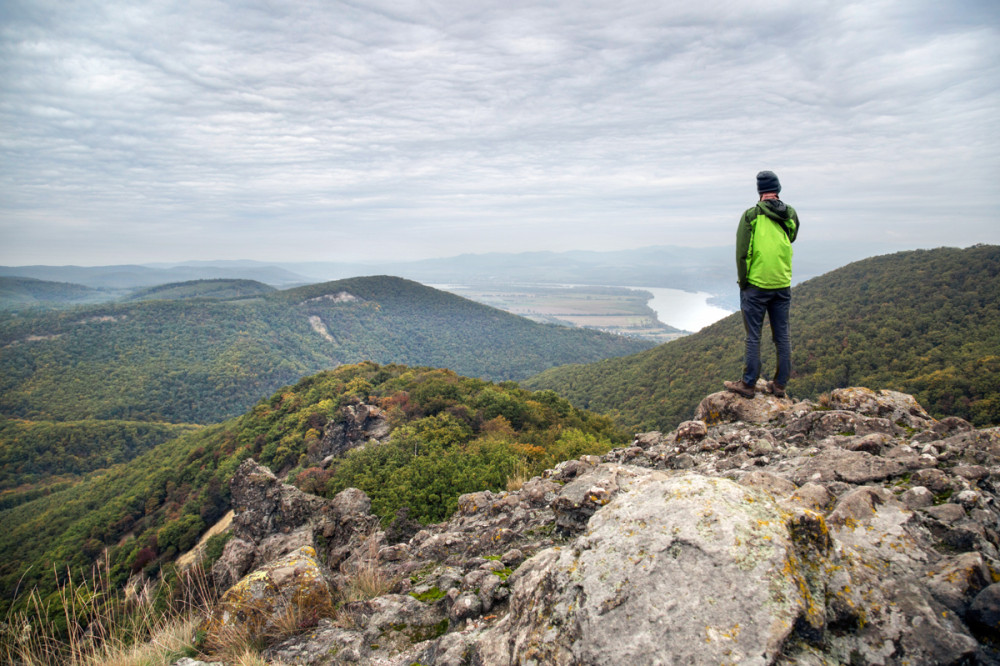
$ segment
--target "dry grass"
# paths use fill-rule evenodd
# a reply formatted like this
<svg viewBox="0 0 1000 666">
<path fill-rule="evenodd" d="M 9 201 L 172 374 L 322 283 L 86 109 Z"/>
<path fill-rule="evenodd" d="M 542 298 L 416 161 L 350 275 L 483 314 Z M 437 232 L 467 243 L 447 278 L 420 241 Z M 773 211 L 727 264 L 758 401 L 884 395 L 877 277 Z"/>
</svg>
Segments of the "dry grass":
<svg viewBox="0 0 1000 666">
<path fill-rule="evenodd" d="M 210 599 L 209 587 L 201 569 L 195 569 L 182 577 L 165 612 L 157 608 L 158 582 L 143 585 L 127 593 L 117 591 L 110 585 L 106 560 L 95 568 L 90 579 L 78 582 L 68 573 L 67 582 L 60 586 L 54 599 L 44 601 L 36 589 L 28 593 L 23 610 L 9 613 L 0 627 L 0 662 L 30 666 L 64 665 L 69 666 L 93 666 L 109 664 L 113 666 L 136 666 L 171 662 L 182 656 L 194 656 L 191 638 L 201 613 L 201 605 Z"/>
<path fill-rule="evenodd" d="M 526 464 L 522 463 L 518 463 L 512 474 L 508 479 L 506 485 L 506 490 L 512 492 L 519 491 L 527 481 L 531 478 L 531 474 Z"/>
<path fill-rule="evenodd" d="M 258 654 L 267 646 L 262 636 L 246 623 L 236 625 L 228 625 L 216 628 L 201 647 L 211 661 L 222 661 L 227 664 L 234 663 L 240 656 L 250 653 Z"/>
<path fill-rule="evenodd" d="M 340 601 L 345 602 L 360 601 L 374 598 L 387 593 L 392 587 L 394 581 L 390 580 L 379 566 L 378 553 L 378 541 L 370 536 L 367 540 L 356 560 L 352 562 L 350 566 L 342 569 L 347 578 L 346 586 L 341 590 Z"/>
<path fill-rule="evenodd" d="M 265 647 L 297 634 L 316 623 L 320 616 L 334 616 L 332 607 L 302 609 L 294 606 L 263 631 L 254 631 L 254 627 L 226 627 L 216 632 L 211 644 L 195 647 L 192 641 L 198 628 L 218 600 L 201 567 L 194 567 L 180 574 L 169 596 L 165 584 L 158 581 L 124 591 L 115 591 L 110 584 L 106 562 L 95 570 L 90 580 L 78 582 L 71 577 L 60 588 L 53 603 L 47 603 L 36 590 L 26 595 L 26 610 L 9 613 L 0 624 L 0 663 L 28 666 L 166 666 L 185 656 L 239 666 L 265 666 L 260 653 Z M 167 611 L 161 610 L 168 595 Z"/>
<path fill-rule="evenodd" d="M 154 630 L 146 642 L 116 645 L 107 643 L 86 658 L 84 663 L 96 666 L 147 666 L 151 664 L 164 663 L 164 657 L 168 658 L 171 662 L 182 656 L 193 654 L 191 639 L 199 620 L 193 616 L 164 619 L 160 627 Z"/>
</svg>

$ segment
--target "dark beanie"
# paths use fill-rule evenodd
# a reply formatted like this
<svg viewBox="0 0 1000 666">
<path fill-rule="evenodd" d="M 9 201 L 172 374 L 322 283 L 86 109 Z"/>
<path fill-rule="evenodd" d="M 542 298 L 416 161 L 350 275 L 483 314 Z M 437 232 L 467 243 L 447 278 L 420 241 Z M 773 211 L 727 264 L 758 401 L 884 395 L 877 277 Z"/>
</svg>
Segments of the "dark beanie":
<svg viewBox="0 0 1000 666">
<path fill-rule="evenodd" d="M 780 193 L 781 187 L 779 180 L 774 172 L 765 170 L 758 173 L 756 177 L 757 179 L 757 189 L 758 193 L 773 192 Z"/>
</svg>

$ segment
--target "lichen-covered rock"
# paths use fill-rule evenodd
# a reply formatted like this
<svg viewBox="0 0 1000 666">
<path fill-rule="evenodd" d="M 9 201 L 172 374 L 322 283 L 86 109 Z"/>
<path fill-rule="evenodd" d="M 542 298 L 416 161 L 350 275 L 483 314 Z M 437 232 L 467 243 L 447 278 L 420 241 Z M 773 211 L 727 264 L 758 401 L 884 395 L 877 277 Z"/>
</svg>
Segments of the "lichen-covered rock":
<svg viewBox="0 0 1000 666">
<path fill-rule="evenodd" d="M 274 663 L 319 666 L 350 663 L 397 664 L 408 666 L 415 662 L 421 647 L 445 634 L 449 626 L 449 620 L 440 606 L 422 603 L 409 596 L 390 594 L 368 601 L 346 604 L 339 613 L 350 628 L 327 621 L 321 621 L 314 631 L 287 639 L 265 651 L 265 657 Z"/>
<path fill-rule="evenodd" d="M 523 663 L 556 664 L 661 664 L 666 654 L 677 663 L 772 663 L 796 623 L 817 603 L 791 572 L 799 565 L 782 511 L 766 494 L 720 479 L 637 470 L 623 491 L 589 520 L 587 533 L 563 548 L 544 551 L 518 569 L 508 614 L 476 643 L 476 657 L 484 666 Z"/>
<path fill-rule="evenodd" d="M 842 409 L 870 416 L 881 417 L 913 427 L 929 426 L 935 421 L 911 395 L 888 390 L 875 391 L 861 387 L 852 387 L 830 391 L 830 404 L 835 409 Z"/>
<path fill-rule="evenodd" d="M 561 488 L 551 504 L 556 516 L 556 526 L 567 533 L 578 532 L 585 528 L 589 519 L 597 509 L 609 503 L 618 492 L 624 477 L 632 477 L 636 473 L 629 468 L 609 465 L 605 465 L 598 468 L 591 467 L 590 472 L 581 474 Z"/>
<path fill-rule="evenodd" d="M 319 617 L 332 611 L 333 603 L 330 587 L 314 550 L 310 547 L 303 547 L 250 573 L 225 592 L 209 618 L 200 629 L 206 633 L 206 644 L 211 645 L 220 642 L 220 638 L 227 628 L 239 628 L 257 636 L 266 635 L 291 622 L 307 624 L 316 622 Z"/>
<path fill-rule="evenodd" d="M 728 391 L 713 393 L 702 400 L 696 408 L 694 418 L 705 423 L 709 426 L 725 422 L 741 421 L 748 423 L 767 423 L 779 413 L 793 407 L 793 401 L 787 398 L 778 398 L 762 390 L 763 384 L 761 379 L 758 383 L 758 390 L 754 398 L 750 399 Z"/>
<path fill-rule="evenodd" d="M 232 526 L 233 537 L 226 545 L 222 555 L 213 566 L 212 575 L 218 588 L 225 589 L 251 570 L 286 554 L 307 546 L 316 549 L 329 566 L 336 566 L 350 555 L 377 527 L 378 519 L 370 514 L 370 502 L 361 490 L 348 489 L 329 500 L 305 493 L 290 485 L 284 484 L 266 467 L 248 458 L 238 467 L 230 484 L 234 511 Z"/>
<path fill-rule="evenodd" d="M 318 445 L 309 448 L 308 457 L 311 463 L 329 460 L 333 457 L 344 454 L 349 450 L 363 445 L 372 440 L 383 441 L 388 438 L 390 431 L 390 424 L 383 411 L 377 406 L 364 403 L 347 405 L 340 410 L 339 417 L 325 426 L 323 436 Z"/>
<path fill-rule="evenodd" d="M 693 420 L 683 422 L 679 425 L 676 431 L 676 436 L 678 440 L 691 440 L 695 441 L 700 440 L 707 435 L 707 426 L 703 421 Z"/>
</svg>

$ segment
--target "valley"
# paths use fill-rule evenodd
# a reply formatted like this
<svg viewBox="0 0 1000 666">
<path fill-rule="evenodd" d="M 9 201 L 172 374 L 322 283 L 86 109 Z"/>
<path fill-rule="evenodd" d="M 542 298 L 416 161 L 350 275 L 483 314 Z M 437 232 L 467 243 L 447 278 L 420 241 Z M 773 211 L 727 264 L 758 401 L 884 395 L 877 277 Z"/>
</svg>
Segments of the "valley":
<svg viewBox="0 0 1000 666">
<path fill-rule="evenodd" d="M 554 285 L 545 283 L 473 284 L 430 285 L 467 298 L 535 321 L 587 328 L 664 343 L 684 336 L 729 315 L 730 311 L 712 304 L 713 295 L 703 292 L 693 292 L 661 287 L 585 285 Z"/>
<path fill-rule="evenodd" d="M 542 284 L 508 284 L 492 285 L 472 284 L 468 285 L 433 285 L 455 294 L 538 322 L 592 329 L 662 343 L 682 337 L 687 332 L 665 324 L 657 318 L 657 314 L 648 304 L 651 294 L 635 289 L 620 287 L 588 286 L 579 285 L 565 286 Z"/>
</svg>

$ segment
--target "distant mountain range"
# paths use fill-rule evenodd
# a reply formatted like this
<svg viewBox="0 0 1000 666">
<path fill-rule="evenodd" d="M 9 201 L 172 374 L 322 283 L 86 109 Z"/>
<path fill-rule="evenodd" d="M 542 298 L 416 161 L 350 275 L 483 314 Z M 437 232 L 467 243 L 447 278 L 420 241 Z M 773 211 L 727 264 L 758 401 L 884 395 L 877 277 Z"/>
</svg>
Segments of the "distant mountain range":
<svg viewBox="0 0 1000 666">
<path fill-rule="evenodd" d="M 63 266 L 36 266 L 0 267 L 0 277 L 28 278 L 79 285 L 100 291 L 91 294 L 95 300 L 112 301 L 127 297 L 137 290 L 165 284 L 198 280 L 251 280 L 281 288 L 360 276 L 393 275 L 429 284 L 500 284 L 523 283 L 664 287 L 715 294 L 718 303 L 732 310 L 738 307 L 735 284 L 734 253 L 732 246 L 696 248 L 671 246 L 652 246 L 622 251 L 582 251 L 467 254 L 451 257 L 413 261 L 353 262 L 332 261 L 324 262 L 193 261 L 174 264 L 128 265 L 95 267 Z M 796 281 L 804 280 L 880 251 L 881 247 L 813 241 L 806 236 L 796 244 Z M 22 308 L 32 303 L 32 296 L 6 291 L 0 282 L 0 309 Z M 51 306 L 59 304 L 58 296 L 51 294 L 34 305 Z M 67 291 L 63 302 L 77 305 L 78 296 Z"/>
<path fill-rule="evenodd" d="M 109 299 L 135 289 L 185 281 L 213 279 L 248 279 L 274 286 L 288 286 L 304 284 L 317 281 L 277 266 L 254 262 L 220 262 L 208 264 L 186 264 L 171 266 L 154 266 L 126 265 L 91 267 L 67 266 L 24 266 L 14 267 L 0 266 L 0 276 L 28 278 L 81 285 L 95 289 L 113 290 Z"/>
<path fill-rule="evenodd" d="M 343 280 L 278 291 L 259 283 L 199 281 L 140 292 L 141 301 L 81 307 L 47 313 L 29 311 L 0 317 L 0 415 L 46 420 L 109 419 L 209 423 L 242 413 L 258 399 L 303 376 L 342 364 L 367 360 L 449 368 L 468 376 L 500 380 L 523 379 L 555 365 L 593 361 L 650 348 L 650 343 L 594 331 L 537 323 L 405 279 L 381 276 Z"/>
<path fill-rule="evenodd" d="M 934 416 L 957 415 L 981 426 L 1000 424 L 1000 246 L 978 245 L 966 249 L 944 248 L 904 252 L 861 260 L 793 287 L 791 330 L 794 368 L 790 388 L 792 395 L 811 398 L 835 388 L 853 386 L 893 389 L 914 395 Z M 552 389 L 578 406 L 612 415 L 623 425 L 638 429 L 670 429 L 690 417 L 700 398 L 741 375 L 744 332 L 739 312 L 694 334 L 632 356 L 551 369 L 522 383 L 531 389 Z M 766 376 L 774 370 L 774 352 L 766 330 L 762 350 Z"/>
</svg>

